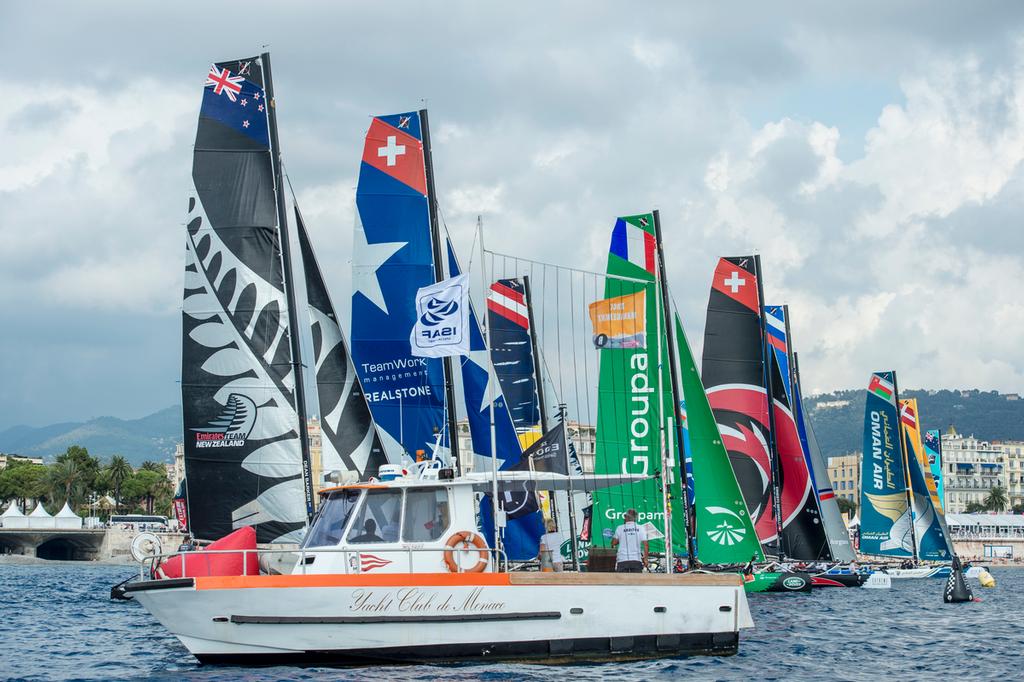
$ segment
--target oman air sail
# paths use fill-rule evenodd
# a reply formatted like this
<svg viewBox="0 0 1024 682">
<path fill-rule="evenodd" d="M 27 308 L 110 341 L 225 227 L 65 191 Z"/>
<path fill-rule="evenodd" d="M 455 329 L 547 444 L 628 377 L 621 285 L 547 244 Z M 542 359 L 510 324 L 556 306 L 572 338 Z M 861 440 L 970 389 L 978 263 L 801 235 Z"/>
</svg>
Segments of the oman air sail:
<svg viewBox="0 0 1024 682">
<path fill-rule="evenodd" d="M 860 551 L 865 554 L 909 558 L 915 555 L 912 514 L 908 498 L 908 484 L 898 416 L 896 376 L 894 371 L 873 372 L 868 385 L 865 412 L 861 482 L 860 535 Z"/>
</svg>

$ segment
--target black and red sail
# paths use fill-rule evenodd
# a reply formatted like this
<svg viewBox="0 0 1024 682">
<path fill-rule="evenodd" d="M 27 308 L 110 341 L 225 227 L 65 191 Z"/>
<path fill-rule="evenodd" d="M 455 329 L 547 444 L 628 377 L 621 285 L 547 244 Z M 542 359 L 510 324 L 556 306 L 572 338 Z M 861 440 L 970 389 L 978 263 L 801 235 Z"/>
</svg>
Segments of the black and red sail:
<svg viewBox="0 0 1024 682">
<path fill-rule="evenodd" d="M 778 540 L 778 526 L 775 515 L 774 482 L 767 383 L 762 332 L 762 312 L 757 275 L 758 269 L 755 256 L 721 257 L 714 273 L 707 314 L 702 362 L 702 379 L 740 488 L 762 545 Z"/>
</svg>

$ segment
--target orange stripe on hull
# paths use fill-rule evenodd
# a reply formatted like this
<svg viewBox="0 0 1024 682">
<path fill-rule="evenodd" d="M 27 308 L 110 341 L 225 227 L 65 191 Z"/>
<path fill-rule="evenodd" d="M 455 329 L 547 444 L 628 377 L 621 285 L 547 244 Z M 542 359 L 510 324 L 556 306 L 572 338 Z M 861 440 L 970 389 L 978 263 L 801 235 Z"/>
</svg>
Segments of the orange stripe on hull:
<svg viewBox="0 0 1024 682">
<path fill-rule="evenodd" d="M 508 573 L 466 573 L 404 574 L 319 574 L 195 577 L 195 590 L 211 590 L 269 588 L 333 587 L 355 587 L 454 586 L 494 586 L 509 585 L 511 582 Z"/>
</svg>

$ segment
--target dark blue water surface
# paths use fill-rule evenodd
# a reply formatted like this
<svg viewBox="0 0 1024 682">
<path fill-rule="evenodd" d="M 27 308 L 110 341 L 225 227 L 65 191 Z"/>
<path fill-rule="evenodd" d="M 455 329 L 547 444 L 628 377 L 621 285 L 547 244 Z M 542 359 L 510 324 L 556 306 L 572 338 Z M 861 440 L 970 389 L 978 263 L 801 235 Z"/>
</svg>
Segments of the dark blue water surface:
<svg viewBox="0 0 1024 682">
<path fill-rule="evenodd" d="M 970 581 L 983 603 L 943 605 L 941 595 L 944 581 L 935 579 L 895 581 L 893 590 L 820 589 L 809 595 L 752 595 L 749 600 L 756 627 L 741 635 L 740 654 L 734 657 L 677 659 L 562 667 L 530 665 L 471 665 L 356 668 L 345 669 L 235 668 L 201 666 L 137 604 L 110 602 L 109 586 L 130 574 L 130 568 L 66 564 L 41 566 L 0 565 L 0 679 L 97 679 L 302 680 L 306 679 L 375 680 L 503 680 L 596 679 L 641 680 L 684 676 L 698 679 L 873 680 L 898 677 L 904 680 L 937 679 L 1024 679 L 1024 570 L 995 568 L 996 589 L 982 590 Z"/>
</svg>

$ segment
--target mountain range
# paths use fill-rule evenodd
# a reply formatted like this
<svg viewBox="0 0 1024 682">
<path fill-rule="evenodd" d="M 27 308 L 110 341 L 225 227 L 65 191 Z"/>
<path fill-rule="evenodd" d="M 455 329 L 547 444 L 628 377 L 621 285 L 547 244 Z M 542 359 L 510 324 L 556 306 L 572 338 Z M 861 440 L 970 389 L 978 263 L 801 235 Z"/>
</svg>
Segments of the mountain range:
<svg viewBox="0 0 1024 682">
<path fill-rule="evenodd" d="M 102 417 L 83 422 L 59 423 L 41 427 L 16 426 L 0 432 L 0 452 L 42 457 L 51 459 L 71 445 L 85 446 L 92 455 L 105 459 L 114 454 L 122 454 L 136 467 L 146 460 L 170 461 L 182 433 L 181 408 L 173 406 L 139 419 L 125 420 L 113 417 Z M 945 430 L 952 426 L 959 432 L 989 440 L 1024 440 L 1024 400 L 1017 396 L 972 390 L 905 390 L 900 397 L 917 398 L 923 428 Z M 860 451 L 862 438 L 865 390 L 841 390 L 805 398 L 806 409 L 825 457 Z"/>
</svg>

